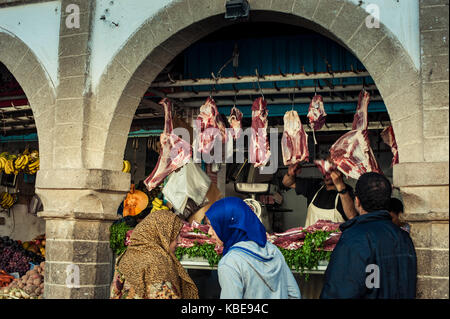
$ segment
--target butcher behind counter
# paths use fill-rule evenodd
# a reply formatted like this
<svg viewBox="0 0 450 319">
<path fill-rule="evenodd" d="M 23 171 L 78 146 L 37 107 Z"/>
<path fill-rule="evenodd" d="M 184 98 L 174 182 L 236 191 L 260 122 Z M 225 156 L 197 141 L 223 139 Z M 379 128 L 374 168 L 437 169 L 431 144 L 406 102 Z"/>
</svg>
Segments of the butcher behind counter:
<svg viewBox="0 0 450 319">
<path fill-rule="evenodd" d="M 344 222 L 358 215 L 354 205 L 354 195 L 352 187 L 344 183 L 342 173 L 337 170 L 333 170 L 330 174 L 324 174 L 323 179 L 313 178 L 302 178 L 298 176 L 301 172 L 301 165 L 299 163 L 289 166 L 288 171 L 283 178 L 282 184 L 287 187 L 295 190 L 297 195 L 302 195 L 306 197 L 308 206 L 305 228 L 315 223 L 319 220 L 330 220 L 334 222 Z"/>
</svg>

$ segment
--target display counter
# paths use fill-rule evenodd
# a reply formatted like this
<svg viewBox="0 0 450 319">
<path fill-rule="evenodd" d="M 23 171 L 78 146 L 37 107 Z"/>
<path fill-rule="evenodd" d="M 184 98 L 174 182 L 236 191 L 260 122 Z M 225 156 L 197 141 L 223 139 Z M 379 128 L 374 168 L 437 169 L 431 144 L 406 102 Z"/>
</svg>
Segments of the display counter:
<svg viewBox="0 0 450 319">
<path fill-rule="evenodd" d="M 191 274 L 199 289 L 199 293 L 205 298 L 219 298 L 220 294 L 220 286 L 218 285 L 217 270 L 217 266 L 211 267 L 206 259 L 198 257 L 196 258 L 184 256 L 180 261 L 182 265 Z M 324 279 L 324 274 L 326 270 L 328 262 L 321 262 L 317 269 L 309 270 L 304 270 L 303 273 L 294 269 L 292 271 L 301 291 L 302 299 L 318 299 L 322 290 Z M 307 280 L 304 275 L 308 274 Z"/>
<path fill-rule="evenodd" d="M 185 269 L 211 270 L 217 270 L 217 266 L 215 266 L 211 267 L 206 259 L 203 258 L 183 257 L 180 261 L 182 265 Z M 323 263 L 319 263 L 319 265 L 317 269 L 309 270 L 304 270 L 303 273 L 306 274 L 306 273 L 311 274 L 324 274 L 326 270 L 328 262 L 321 262 Z M 292 269 L 293 274 L 302 272 Z"/>
</svg>

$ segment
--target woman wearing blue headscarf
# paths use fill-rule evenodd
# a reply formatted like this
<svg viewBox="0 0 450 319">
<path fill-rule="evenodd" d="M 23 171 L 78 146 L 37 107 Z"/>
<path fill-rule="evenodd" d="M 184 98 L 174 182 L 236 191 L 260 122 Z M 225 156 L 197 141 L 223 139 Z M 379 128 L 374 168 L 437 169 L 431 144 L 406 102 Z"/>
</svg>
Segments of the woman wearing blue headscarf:
<svg viewBox="0 0 450 319">
<path fill-rule="evenodd" d="M 282 254 L 276 246 L 266 240 L 266 231 L 263 225 L 247 204 L 239 198 L 233 197 L 228 197 L 215 202 L 206 213 L 207 220 L 211 227 L 209 233 L 213 239 L 223 244 L 223 255 L 218 266 L 218 275 L 221 288 L 221 299 L 273 299 L 302 298 L 297 283 Z"/>
</svg>

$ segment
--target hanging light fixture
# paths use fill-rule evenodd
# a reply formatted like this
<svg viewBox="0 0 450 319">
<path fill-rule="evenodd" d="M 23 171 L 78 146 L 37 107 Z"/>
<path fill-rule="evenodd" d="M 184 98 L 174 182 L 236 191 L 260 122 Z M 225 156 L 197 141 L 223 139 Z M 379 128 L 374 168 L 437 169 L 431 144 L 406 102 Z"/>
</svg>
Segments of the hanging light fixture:
<svg viewBox="0 0 450 319">
<path fill-rule="evenodd" d="M 246 0 L 227 0 L 226 3 L 226 8 L 225 19 L 230 19 L 234 20 L 239 19 L 245 19 L 249 17 L 249 11 L 250 7 L 248 1 Z"/>
</svg>

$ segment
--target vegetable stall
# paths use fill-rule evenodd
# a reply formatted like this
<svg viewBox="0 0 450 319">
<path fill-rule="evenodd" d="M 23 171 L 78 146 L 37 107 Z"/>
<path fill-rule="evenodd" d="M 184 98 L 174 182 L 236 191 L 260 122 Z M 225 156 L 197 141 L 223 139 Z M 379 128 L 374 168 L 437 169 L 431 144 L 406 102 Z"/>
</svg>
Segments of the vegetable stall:
<svg viewBox="0 0 450 319">
<path fill-rule="evenodd" d="M 30 241 L 24 242 L 16 241 L 6 236 L 0 237 L 0 299 L 41 299 L 43 295 L 44 291 L 45 261 L 45 235 L 43 234 Z"/>
</svg>

